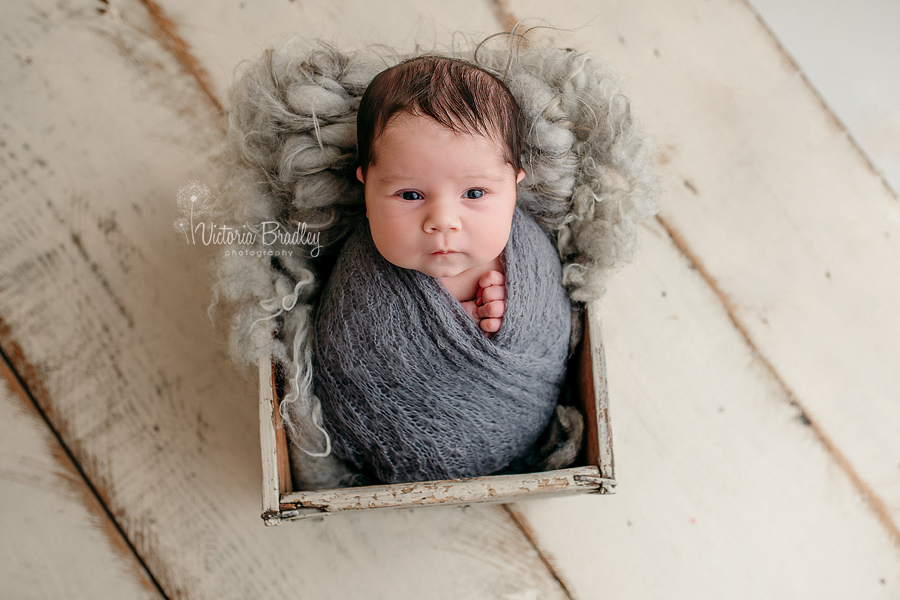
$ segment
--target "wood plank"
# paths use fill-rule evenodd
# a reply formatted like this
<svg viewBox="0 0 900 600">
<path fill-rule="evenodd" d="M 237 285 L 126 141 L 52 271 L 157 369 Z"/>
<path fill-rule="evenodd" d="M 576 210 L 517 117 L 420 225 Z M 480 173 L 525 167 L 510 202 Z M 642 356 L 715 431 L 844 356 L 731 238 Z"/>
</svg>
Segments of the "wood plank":
<svg viewBox="0 0 900 600">
<path fill-rule="evenodd" d="M 602 486 L 614 486 L 616 481 L 602 477 L 598 466 L 590 465 L 523 475 L 509 475 L 392 485 L 365 486 L 348 490 L 330 490 L 304 491 L 287 494 L 282 498 L 282 509 L 298 511 L 295 517 L 320 516 L 338 511 L 411 506 L 472 504 L 480 502 L 517 501 L 546 497 L 550 495 L 585 493 L 599 493 Z"/>
<path fill-rule="evenodd" d="M 900 551 L 844 472 L 837 466 L 795 408 L 785 401 L 784 393 L 734 327 L 714 294 L 658 225 L 644 231 L 643 246 L 635 264 L 622 271 L 604 299 L 602 315 L 616 447 L 617 495 L 607 498 L 575 497 L 517 504 L 514 510 L 525 518 L 539 545 L 576 598 L 734 598 L 894 598 L 900 595 Z"/>
<path fill-rule="evenodd" d="M 257 56 L 266 48 L 279 46 L 294 35 L 305 41 L 320 39 L 348 52 L 369 45 L 383 45 L 386 53 L 392 49 L 409 52 L 418 47 L 425 50 L 469 39 L 479 40 L 498 31 L 495 8 L 490 0 L 465 0 L 461 2 L 443 3 L 432 0 L 403 0 L 389 3 L 365 2 L 361 0 L 285 2 L 268 1 L 246 2 L 224 6 L 216 0 L 198 0 L 189 4 L 172 0 L 157 0 L 156 4 L 177 24 L 180 35 L 190 47 L 191 52 L 208 76 L 217 97 L 227 104 L 227 91 L 240 64 Z"/>
<path fill-rule="evenodd" d="M 279 459 L 278 436 L 278 430 L 274 428 L 275 418 L 278 413 L 275 402 L 274 368 L 271 361 L 261 357 L 258 368 L 260 397 L 259 408 L 260 438 L 262 466 L 262 503 L 263 515 L 278 513 L 280 509 L 281 481 L 283 477 L 290 478 L 290 471 L 283 472 L 283 461 Z M 266 519 L 266 525 L 271 522 Z"/>
<path fill-rule="evenodd" d="M 208 261 L 215 248 L 189 245 L 173 230 L 176 191 L 193 178 L 211 183 L 206 158 L 221 134 L 215 103 L 186 67 L 183 56 L 174 59 L 160 44 L 159 22 L 150 19 L 152 3 L 116 2 L 103 12 L 86 0 L 62 5 L 52 2 L 2 5 L 0 22 L 14 52 L 0 55 L 4 83 L 0 191 L 0 343 L 169 598 L 273 598 L 294 597 L 567 598 L 566 594 L 514 520 L 500 507 L 439 508 L 359 514 L 268 530 L 259 519 L 260 470 L 256 381 L 251 372 L 237 372 L 227 357 L 223 340 L 211 333 L 205 314 L 209 293 Z M 428 6 L 410 2 L 377 18 L 400 30 L 428 13 Z M 204 14 L 205 26 L 215 30 L 232 6 Z M 360 1 L 358 13 L 336 12 L 334 18 L 376 18 Z"/>
<path fill-rule="evenodd" d="M 741 2 L 644 2 L 570 3 L 554 15 L 553 25 L 585 29 L 557 39 L 582 49 L 592 49 L 624 71 L 640 117 L 661 147 L 660 166 L 666 188 L 662 218 L 678 236 L 676 245 L 660 227 L 653 226 L 636 263 L 612 283 L 603 312 L 617 456 L 617 494 L 601 510 L 582 497 L 519 505 L 542 549 L 554 561 L 575 597 L 669 598 L 896 597 L 900 588 L 900 564 L 894 523 L 879 511 L 878 501 L 898 492 L 897 481 L 897 314 L 886 309 L 897 300 L 897 204 L 838 129 L 795 70 Z M 509 2 L 514 17 L 545 14 L 542 4 L 529 0 Z M 574 519 L 581 525 L 573 536 L 559 533 Z M 860 490 L 869 483 L 875 503 Z"/>
<path fill-rule="evenodd" d="M 667 194 L 662 204 L 662 218 L 725 302 L 736 325 L 761 354 L 835 456 L 850 471 L 900 542 L 900 368 L 900 276 L 900 205 L 797 70 L 745 4 L 722 0 L 667 3 L 660 0 L 605 3 L 599 15 L 595 4 L 584 0 L 571 3 L 556 14 L 554 24 L 565 28 L 587 25 L 567 42 L 597 52 L 625 72 L 640 117 L 661 148 L 660 163 Z M 514 15 L 542 14 L 540 2 L 515 0 L 509 4 Z"/>
<path fill-rule="evenodd" d="M 0 356 L 0 507 L 0 557 L 0 579 L 3 597 L 22 599 L 66 598 L 91 600 L 102 598 L 158 600 L 162 597 L 119 532 L 38 412 L 5 361 Z"/>
<path fill-rule="evenodd" d="M 900 191 L 900 80 L 895 76 L 900 70 L 900 41 L 896 34 L 900 24 L 900 4 L 881 0 L 866 0 L 851 4 L 817 2 L 813 0 L 803 0 L 787 3 L 774 0 L 749 0 L 761 18 L 772 31 L 784 48 L 848 130 L 895 192 Z"/>
</svg>

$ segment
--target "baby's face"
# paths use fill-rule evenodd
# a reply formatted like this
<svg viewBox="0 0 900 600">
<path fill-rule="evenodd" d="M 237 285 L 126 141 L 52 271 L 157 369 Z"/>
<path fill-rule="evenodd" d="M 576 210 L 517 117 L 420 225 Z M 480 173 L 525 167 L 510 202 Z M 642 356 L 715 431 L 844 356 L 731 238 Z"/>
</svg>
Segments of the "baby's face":
<svg viewBox="0 0 900 600">
<path fill-rule="evenodd" d="M 524 171 L 517 172 L 504 160 L 501 146 L 491 138 L 455 132 L 430 118 L 404 114 L 391 120 L 376 142 L 375 152 L 376 162 L 370 165 L 364 180 L 361 167 L 356 174 L 365 185 L 366 210 L 374 243 L 383 257 L 396 266 L 415 270 L 437 278 L 452 277 L 490 264 L 500 255 L 508 240 L 516 199 L 516 185 L 524 176 Z"/>
</svg>

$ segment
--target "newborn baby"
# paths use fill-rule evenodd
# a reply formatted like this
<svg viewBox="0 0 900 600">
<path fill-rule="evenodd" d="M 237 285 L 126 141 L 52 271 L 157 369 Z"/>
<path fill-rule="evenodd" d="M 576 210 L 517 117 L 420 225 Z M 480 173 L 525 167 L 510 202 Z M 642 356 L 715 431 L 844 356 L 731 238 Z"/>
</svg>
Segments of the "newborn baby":
<svg viewBox="0 0 900 600">
<path fill-rule="evenodd" d="M 420 56 L 376 75 L 362 98 L 358 115 L 359 181 L 364 184 L 367 221 L 349 237 L 318 302 L 314 363 L 315 391 L 321 400 L 324 420 L 335 454 L 374 480 L 391 483 L 477 476 L 496 472 L 529 451 L 550 420 L 564 379 L 570 327 L 570 302 L 560 282 L 560 264 L 548 237 L 526 213 L 516 208 L 516 186 L 526 174 L 521 166 L 521 113 L 506 85 L 484 70 L 459 60 Z"/>
</svg>

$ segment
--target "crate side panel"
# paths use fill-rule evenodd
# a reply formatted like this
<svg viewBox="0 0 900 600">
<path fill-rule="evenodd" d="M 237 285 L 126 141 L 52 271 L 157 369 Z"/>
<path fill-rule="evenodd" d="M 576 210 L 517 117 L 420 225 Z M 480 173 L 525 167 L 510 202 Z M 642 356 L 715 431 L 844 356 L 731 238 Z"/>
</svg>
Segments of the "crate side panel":
<svg viewBox="0 0 900 600">
<path fill-rule="evenodd" d="M 465 503 L 479 501 L 511 501 L 517 497 L 538 494 L 545 496 L 555 493 L 573 493 L 595 491 L 600 487 L 600 473 L 596 467 L 583 467 L 533 474 L 492 476 L 469 479 L 350 488 L 294 493 L 283 497 L 282 506 L 286 508 L 314 508 L 331 511 L 388 507 L 401 507 Z"/>
<path fill-rule="evenodd" d="M 279 458 L 275 420 L 276 413 L 273 380 L 273 366 L 271 360 L 263 357 L 259 362 L 258 368 L 259 378 L 259 410 L 260 442 L 262 461 L 262 471 L 263 515 L 279 511 L 281 467 Z"/>
</svg>

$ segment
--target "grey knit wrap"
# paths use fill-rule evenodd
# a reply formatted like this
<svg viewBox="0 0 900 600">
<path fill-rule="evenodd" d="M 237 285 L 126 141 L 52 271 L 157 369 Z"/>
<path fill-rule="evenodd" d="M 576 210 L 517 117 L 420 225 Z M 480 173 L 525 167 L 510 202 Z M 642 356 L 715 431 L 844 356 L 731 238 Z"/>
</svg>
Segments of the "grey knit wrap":
<svg viewBox="0 0 900 600">
<path fill-rule="evenodd" d="M 501 469 L 529 450 L 546 427 L 556 405 L 565 373 L 570 331 L 570 301 L 561 283 L 561 265 L 547 236 L 529 215 L 517 208 L 504 257 L 506 269 L 507 304 L 502 327 L 491 339 L 485 336 L 459 303 L 435 278 L 390 264 L 377 252 L 366 221 L 351 235 L 340 255 L 323 294 L 317 315 L 314 357 L 315 390 L 321 401 L 325 427 L 332 439 L 333 453 L 369 476 L 386 483 L 436 480 L 485 475 Z"/>
</svg>

